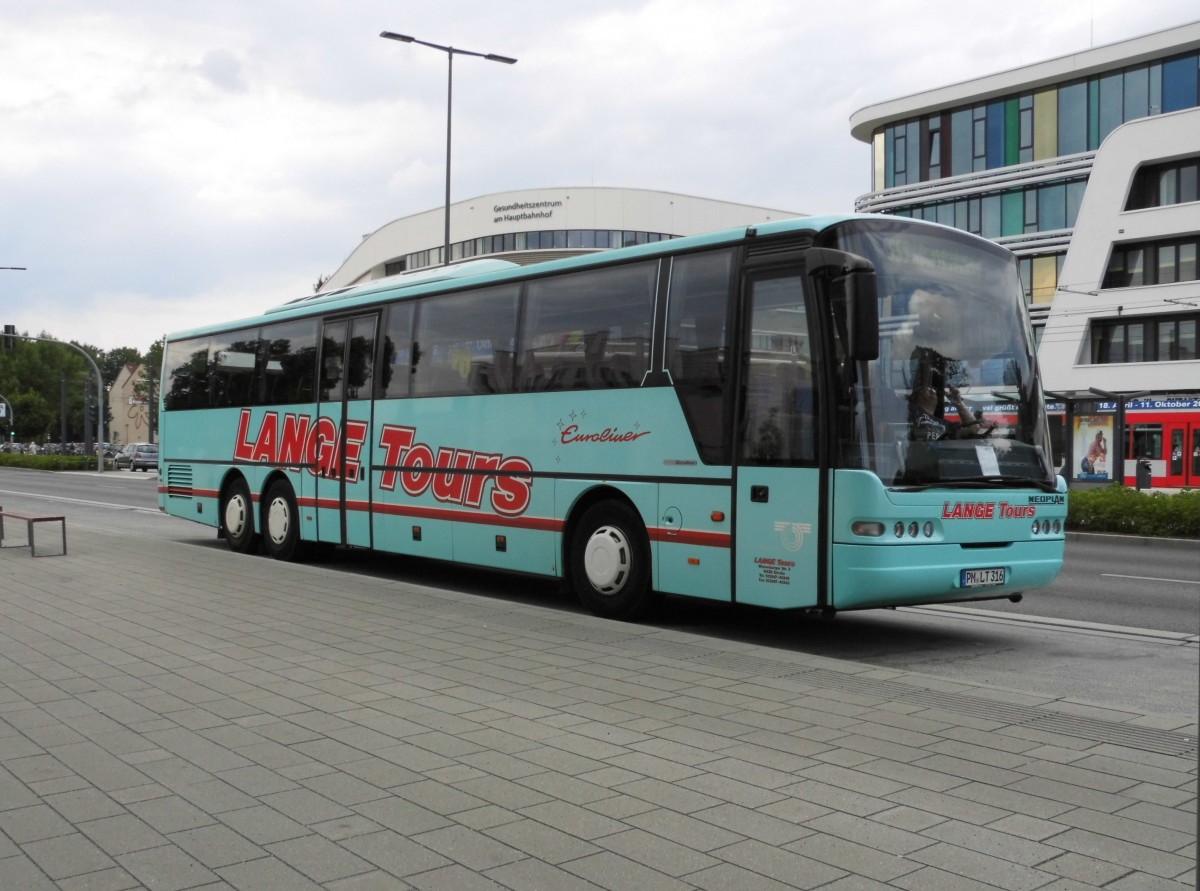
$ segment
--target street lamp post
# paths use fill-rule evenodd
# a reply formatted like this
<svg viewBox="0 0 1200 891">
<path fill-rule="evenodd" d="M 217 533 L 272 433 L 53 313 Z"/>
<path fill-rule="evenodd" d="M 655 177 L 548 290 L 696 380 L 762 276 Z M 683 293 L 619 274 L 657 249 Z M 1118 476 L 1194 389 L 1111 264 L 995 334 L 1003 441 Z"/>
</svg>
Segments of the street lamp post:
<svg viewBox="0 0 1200 891">
<path fill-rule="evenodd" d="M 414 43 L 444 52 L 447 56 L 448 66 L 445 184 L 444 227 L 443 265 L 450 265 L 450 215 L 451 193 L 451 155 L 453 60 L 455 54 L 479 57 L 491 61 L 511 65 L 517 63 L 517 59 L 496 54 L 475 52 L 420 40 L 410 36 L 387 31 L 382 31 L 380 37 L 407 43 Z"/>
</svg>

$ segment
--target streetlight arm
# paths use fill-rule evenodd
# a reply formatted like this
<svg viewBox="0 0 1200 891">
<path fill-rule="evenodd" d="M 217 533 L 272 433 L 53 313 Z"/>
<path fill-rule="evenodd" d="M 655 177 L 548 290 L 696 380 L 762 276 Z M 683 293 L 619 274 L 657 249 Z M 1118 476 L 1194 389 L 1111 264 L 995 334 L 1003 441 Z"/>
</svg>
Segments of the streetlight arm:
<svg viewBox="0 0 1200 891">
<path fill-rule="evenodd" d="M 382 31 L 379 36 L 383 38 L 394 40 L 406 43 L 414 43 L 432 48 L 450 54 L 456 54 L 473 56 L 505 64 L 515 64 L 518 60 L 514 58 L 492 53 L 485 53 L 470 51 L 425 41 L 406 35 L 388 31 Z"/>
<path fill-rule="evenodd" d="M 420 40 L 411 36 L 388 31 L 382 31 L 380 37 L 406 43 L 414 43 L 441 51 L 447 55 L 448 69 L 446 119 L 447 117 L 444 229 L 442 265 L 450 266 L 450 219 L 451 197 L 451 147 L 453 80 L 453 61 L 456 54 L 478 57 L 487 60 L 511 65 L 516 63 L 518 59 L 491 53 L 483 53 L 464 50 Z"/>
</svg>

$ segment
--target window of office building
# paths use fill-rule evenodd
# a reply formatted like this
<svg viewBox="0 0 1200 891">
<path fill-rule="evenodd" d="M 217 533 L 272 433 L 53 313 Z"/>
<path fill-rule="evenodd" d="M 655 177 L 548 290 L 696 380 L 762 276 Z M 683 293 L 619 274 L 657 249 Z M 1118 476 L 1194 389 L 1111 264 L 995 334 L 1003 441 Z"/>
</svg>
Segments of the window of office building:
<svg viewBox="0 0 1200 891">
<path fill-rule="evenodd" d="M 613 248 L 658 242 L 678 237 L 672 234 L 640 231 L 584 229 L 580 230 L 538 230 L 479 237 L 451 244 L 450 257 L 455 261 L 498 254 L 524 251 L 578 249 L 584 250 Z M 385 265 L 385 274 L 389 275 L 408 270 L 413 270 L 442 264 L 443 249 L 441 247 L 412 253 Z"/>
<path fill-rule="evenodd" d="M 1193 235 L 1182 238 L 1114 245 L 1102 287 L 1106 289 L 1114 289 L 1197 280 L 1197 255 L 1200 250 L 1200 236 Z"/>
<path fill-rule="evenodd" d="M 1200 157 L 1192 157 L 1160 164 L 1143 166 L 1136 172 L 1125 210 L 1133 210 L 1200 201 L 1200 186 L 1197 181 L 1200 170 Z"/>
<path fill-rule="evenodd" d="M 1200 53 L 1192 52 L 1107 72 L 1086 79 L 1054 85 L 1033 94 L 1012 94 L 983 104 L 936 112 L 921 118 L 899 122 L 884 128 L 885 162 L 882 189 L 1095 150 L 1115 128 L 1128 121 L 1200 105 Z"/>
<path fill-rule="evenodd" d="M 1200 314 L 1176 314 L 1171 316 L 1094 320 L 1091 327 L 1091 360 L 1093 364 L 1114 364 L 1136 362 L 1160 362 L 1193 360 L 1197 358 L 1197 328 L 1200 323 Z"/>
<path fill-rule="evenodd" d="M 1066 253 L 1058 253 L 1018 257 L 1018 266 L 1026 303 L 1033 305 L 1053 303 Z"/>
<path fill-rule="evenodd" d="M 947 201 L 921 203 L 886 212 L 938 222 L 991 239 L 1036 232 L 1073 228 L 1076 223 L 1087 179 L 1078 178 L 1072 180 Z"/>
</svg>

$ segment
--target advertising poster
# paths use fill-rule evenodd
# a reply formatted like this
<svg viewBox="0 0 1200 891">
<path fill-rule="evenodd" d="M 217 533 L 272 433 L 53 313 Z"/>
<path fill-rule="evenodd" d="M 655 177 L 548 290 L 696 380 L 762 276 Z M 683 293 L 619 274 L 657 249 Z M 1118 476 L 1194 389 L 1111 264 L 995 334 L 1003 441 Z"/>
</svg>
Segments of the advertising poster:
<svg viewBox="0 0 1200 891">
<path fill-rule="evenodd" d="M 1073 454 L 1078 456 L 1075 471 L 1075 479 L 1100 481 L 1114 479 L 1112 468 L 1118 457 L 1109 453 L 1113 438 L 1114 419 L 1112 415 L 1082 415 L 1075 418 Z"/>
</svg>

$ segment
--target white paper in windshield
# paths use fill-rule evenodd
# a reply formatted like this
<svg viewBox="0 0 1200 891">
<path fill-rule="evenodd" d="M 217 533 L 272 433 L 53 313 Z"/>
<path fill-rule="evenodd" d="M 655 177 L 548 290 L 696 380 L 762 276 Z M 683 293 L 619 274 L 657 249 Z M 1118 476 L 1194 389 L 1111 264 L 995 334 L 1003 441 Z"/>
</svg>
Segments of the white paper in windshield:
<svg viewBox="0 0 1200 891">
<path fill-rule="evenodd" d="M 997 457 L 994 448 L 989 444 L 976 444 L 976 450 L 977 456 L 982 476 L 1000 476 L 1000 470 Z"/>
</svg>

